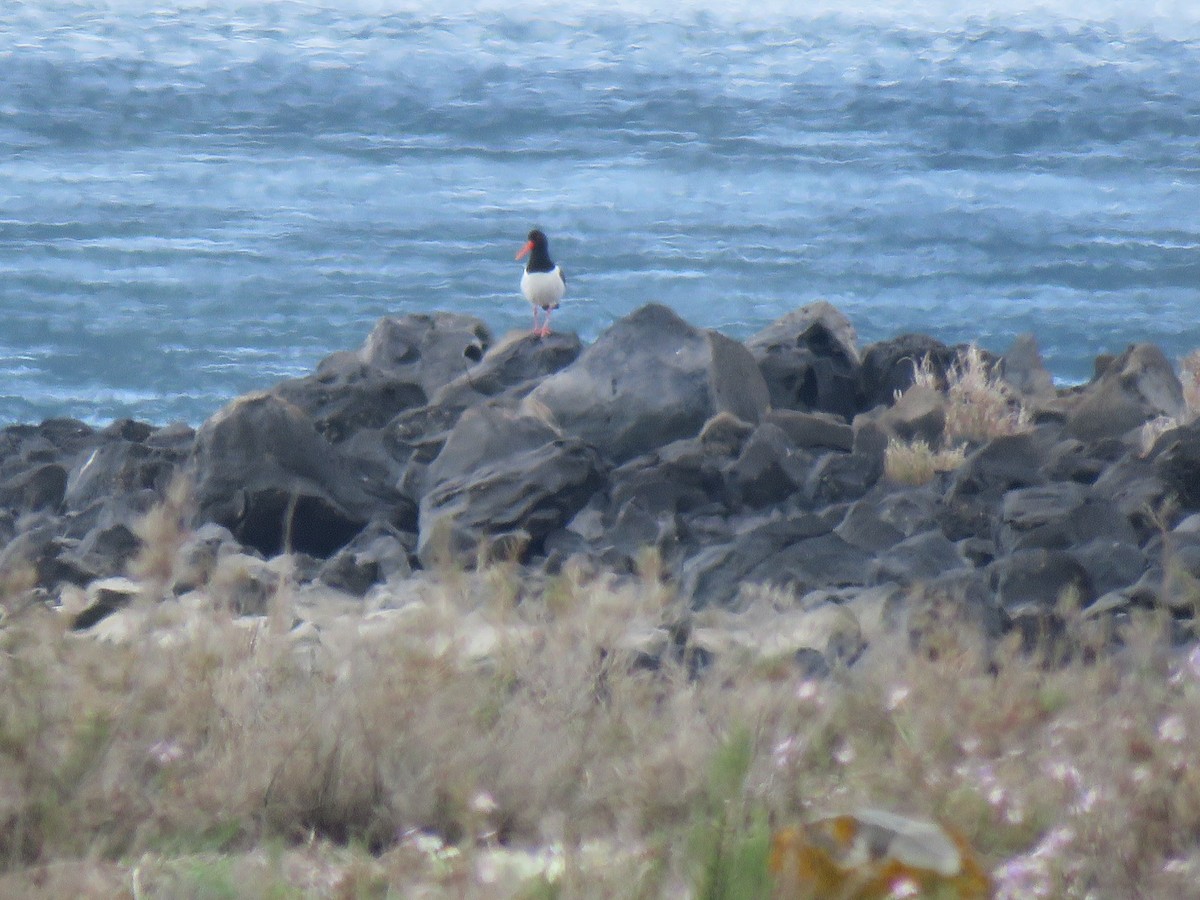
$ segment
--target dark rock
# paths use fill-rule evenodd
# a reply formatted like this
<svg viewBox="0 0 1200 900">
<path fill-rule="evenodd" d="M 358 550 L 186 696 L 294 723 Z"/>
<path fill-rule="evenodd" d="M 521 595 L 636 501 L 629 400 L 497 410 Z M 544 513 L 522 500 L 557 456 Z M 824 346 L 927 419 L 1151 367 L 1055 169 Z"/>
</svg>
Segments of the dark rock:
<svg viewBox="0 0 1200 900">
<path fill-rule="evenodd" d="M 195 429 L 185 423 L 177 422 L 152 431 L 145 439 L 147 446 L 179 451 L 185 453 L 189 452 L 195 438 Z"/>
<path fill-rule="evenodd" d="M 567 522 L 603 484 L 600 462 L 593 450 L 577 438 L 557 439 L 532 450 L 526 450 L 492 462 L 478 470 L 440 482 L 425 495 L 420 503 L 418 556 L 425 567 L 448 561 L 473 562 L 478 552 L 494 547 L 520 557 L 539 552 L 544 538 Z"/>
<path fill-rule="evenodd" d="M 1045 367 L 1035 336 L 1028 334 L 1023 334 L 1016 337 L 1012 345 L 1001 358 L 999 372 L 1004 380 L 1020 393 L 1028 397 L 1052 397 L 1055 393 L 1053 376 Z"/>
<path fill-rule="evenodd" d="M 541 337 L 526 332 L 512 337 L 489 349 L 480 362 L 438 390 L 431 399 L 434 404 L 467 406 L 481 399 L 498 395 L 514 387 L 560 371 L 576 360 L 582 351 L 582 346 L 577 334 L 563 332 L 555 332 Z"/>
<path fill-rule="evenodd" d="M 664 306 L 648 305 L 627 316 L 609 329 L 569 367 L 543 380 L 528 398 L 544 405 L 565 433 L 583 439 L 608 459 L 621 462 L 677 439 L 695 436 L 709 418 L 725 410 L 744 420 L 757 423 L 769 402 L 766 384 L 748 351 L 741 345 L 717 333 L 694 328 Z"/>
<path fill-rule="evenodd" d="M 957 350 L 925 335 L 909 334 L 869 345 L 862 354 L 861 381 L 863 408 L 868 409 L 878 405 L 890 405 L 896 393 L 905 391 L 913 384 L 915 368 L 928 356 L 935 371 L 944 373 L 957 361 Z"/>
<path fill-rule="evenodd" d="M 58 562 L 62 566 L 68 566 L 76 570 L 76 575 L 70 580 L 81 584 L 97 579 L 125 574 L 129 563 L 141 548 L 142 542 L 124 522 L 117 522 L 104 527 L 97 527 L 75 546 L 59 554 Z"/>
<path fill-rule="evenodd" d="M 932 530 L 906 539 L 883 551 L 871 562 L 869 568 L 871 580 L 875 583 L 893 583 L 901 585 L 909 585 L 917 581 L 925 581 L 953 570 L 965 567 L 965 561 L 953 543 L 948 540 L 940 530 Z"/>
<path fill-rule="evenodd" d="M 350 541 L 381 509 L 393 523 L 412 522 L 412 508 L 386 486 L 363 485 L 346 467 L 343 456 L 317 432 L 311 420 L 296 407 L 271 394 L 253 394 L 237 399 L 207 421 L 197 434 L 193 459 L 197 522 L 215 522 L 229 528 L 239 541 L 269 557 L 287 548 L 325 558 Z"/>
<path fill-rule="evenodd" d="M 1176 491 L 1161 476 L 1162 470 L 1158 464 L 1129 454 L 1121 460 L 1109 466 L 1091 487 L 1092 495 L 1112 503 L 1119 509 L 1121 514 L 1139 533 L 1141 542 L 1161 528 L 1160 518 L 1169 501 L 1177 502 Z"/>
<path fill-rule="evenodd" d="M 1073 549 L 1072 553 L 1087 571 L 1097 595 L 1101 595 L 1134 585 L 1148 570 L 1148 562 L 1144 553 L 1134 544 L 1118 540 L 1098 538 L 1088 543 Z"/>
<path fill-rule="evenodd" d="M 64 494 L 64 505 L 68 510 L 79 511 L 98 503 L 102 503 L 120 495 L 148 490 L 160 495 L 164 493 L 172 478 L 186 457 L 179 451 L 151 447 L 121 439 L 114 439 L 97 447 L 81 459 L 70 471 Z"/>
<path fill-rule="evenodd" d="M 799 513 L 784 517 L 780 516 L 750 522 L 728 543 L 709 546 L 684 562 L 680 574 L 681 594 L 693 608 L 712 606 L 728 606 L 736 599 L 743 583 L 754 583 L 753 572 L 777 557 L 786 547 L 804 543 L 811 538 L 829 533 L 834 525 L 827 519 L 812 513 Z"/>
<path fill-rule="evenodd" d="M 1047 460 L 1042 471 L 1048 481 L 1072 481 L 1082 484 L 1092 485 L 1106 468 L 1109 461 L 1096 456 L 1088 444 L 1073 438 L 1067 438 L 1055 444 L 1048 453 Z"/>
<path fill-rule="evenodd" d="M 1086 487 L 1073 482 L 1059 482 L 1039 487 L 1015 490 L 1005 495 L 1000 512 L 1001 524 L 998 535 L 999 546 L 1006 551 L 1037 548 L 1052 549 L 1067 549 L 1102 539 L 1138 546 L 1139 535 L 1117 505 L 1106 499 L 1092 497 Z"/>
<path fill-rule="evenodd" d="M 65 469 L 57 463 L 48 463 L 17 475 L 0 484 L 0 506 L 18 513 L 43 510 L 54 511 L 60 507 L 65 495 L 68 477 Z"/>
<path fill-rule="evenodd" d="M 1161 436 L 1152 449 L 1150 454 L 1153 458 L 1153 471 L 1182 508 L 1188 510 L 1200 510 L 1200 422 L 1194 422 L 1170 431 Z"/>
<path fill-rule="evenodd" d="M 466 410 L 448 435 L 442 450 L 426 471 L 426 485 L 431 489 L 444 482 L 465 477 L 498 461 L 542 447 L 559 436 L 556 430 L 537 417 L 495 405 L 485 404 Z"/>
<path fill-rule="evenodd" d="M 859 418 L 873 421 L 890 436 L 904 442 L 921 440 L 931 447 L 941 447 L 946 418 L 946 400 L 943 394 L 931 387 L 913 386 L 908 389 L 889 407 L 880 408 Z"/>
<path fill-rule="evenodd" d="M 997 499 L 1011 490 L 1040 485 L 1046 480 L 1040 473 L 1046 457 L 1045 447 L 1032 435 L 1027 433 L 1001 436 L 993 439 L 968 456 L 955 475 L 950 494 L 952 498 L 982 497 L 988 499 Z"/>
<path fill-rule="evenodd" d="M 416 374 L 409 371 L 399 375 L 370 367 L 351 354 L 343 354 L 326 360 L 315 375 L 283 382 L 272 389 L 275 394 L 305 412 L 312 420 L 317 431 L 333 443 L 341 442 L 360 430 L 381 428 L 402 411 L 425 404 L 427 398 L 423 389 L 414 381 Z"/>
<path fill-rule="evenodd" d="M 1000 604 L 1011 613 L 1025 607 L 1052 611 L 1068 592 L 1075 594 L 1077 602 L 1086 605 L 1096 598 L 1095 588 L 1087 571 L 1075 557 L 1065 550 L 1023 550 L 998 560 L 991 565 L 991 576 Z"/>
<path fill-rule="evenodd" d="M 1138 344 L 1130 347 L 1106 367 L 1103 372 L 1083 393 L 1074 409 L 1067 417 L 1067 427 L 1069 434 L 1090 444 L 1104 438 L 1118 438 L 1158 416 L 1178 417 L 1184 410 L 1182 387 L 1170 363 L 1157 347 L 1147 344 Z"/>
<path fill-rule="evenodd" d="M 782 429 L 776 425 L 764 423 L 759 426 L 746 442 L 740 455 L 729 471 L 730 490 L 739 501 L 752 508 L 758 508 L 779 502 L 796 493 L 805 483 L 814 458 L 796 446 Z"/>
<path fill-rule="evenodd" d="M 859 409 L 859 365 L 856 334 L 849 320 L 827 301 L 818 301 L 787 314 L 749 339 L 746 344 L 758 363 L 768 388 L 771 405 L 781 409 L 817 410 L 835 413 L 849 420 Z"/>
<path fill-rule="evenodd" d="M 763 424 L 774 425 L 781 429 L 795 446 L 805 449 L 819 449 L 849 451 L 854 447 L 854 432 L 852 428 L 835 416 L 825 413 L 809 413 L 786 409 L 775 409 L 767 412 L 763 418 Z"/>
<path fill-rule="evenodd" d="M 417 314 L 396 318 L 381 318 L 357 354 L 363 364 L 389 374 L 410 376 L 428 397 L 482 360 L 492 341 L 490 332 L 482 321 L 474 317 L 458 314 L 441 312 L 433 314 Z"/>
<path fill-rule="evenodd" d="M 805 494 L 816 505 L 827 505 L 857 499 L 866 493 L 883 476 L 882 461 L 863 454 L 849 453 L 827 453 L 818 459 L 810 468 L 805 484 Z"/>
<path fill-rule="evenodd" d="M 412 574 L 407 552 L 415 543 L 415 537 L 402 532 L 387 522 L 374 522 L 369 525 L 348 544 L 321 566 L 316 577 L 326 585 L 361 597 L 375 584 Z"/>
</svg>

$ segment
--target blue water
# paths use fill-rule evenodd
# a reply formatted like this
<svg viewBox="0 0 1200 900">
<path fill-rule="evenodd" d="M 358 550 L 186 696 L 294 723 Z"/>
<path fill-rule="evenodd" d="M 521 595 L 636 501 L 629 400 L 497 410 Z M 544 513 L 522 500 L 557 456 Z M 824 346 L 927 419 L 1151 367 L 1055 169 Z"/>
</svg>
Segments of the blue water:
<svg viewBox="0 0 1200 900">
<path fill-rule="evenodd" d="M 531 225 L 543 226 L 571 287 L 554 324 L 591 340 L 614 320 L 651 299 L 669 304 L 691 321 L 743 338 L 795 306 L 826 297 L 852 317 L 863 343 L 913 330 L 1003 350 L 1017 333 L 1033 331 L 1058 379 L 1086 380 L 1095 354 L 1147 339 L 1178 358 L 1200 341 L 1200 9 L 1181 1 L 1027 7 L 1014 2 L 795 4 L 703 4 L 476 2 L 443 7 L 403 2 L 139 2 L 135 0 L 4 0 L 0 23 L 0 424 L 68 414 L 101 424 L 119 416 L 198 423 L 233 396 L 308 371 L 327 353 L 357 346 L 380 315 L 448 308 L 480 315 L 498 334 L 529 323 L 513 256 Z"/>
</svg>

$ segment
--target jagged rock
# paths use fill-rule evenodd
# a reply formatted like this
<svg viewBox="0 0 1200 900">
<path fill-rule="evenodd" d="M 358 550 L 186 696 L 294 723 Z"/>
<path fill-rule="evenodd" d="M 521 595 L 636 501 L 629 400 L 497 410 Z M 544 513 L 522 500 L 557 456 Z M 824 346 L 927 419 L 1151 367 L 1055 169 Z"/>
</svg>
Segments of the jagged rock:
<svg viewBox="0 0 1200 900">
<path fill-rule="evenodd" d="M 1118 438 L 1158 416 L 1178 417 L 1184 410 L 1182 387 L 1170 363 L 1157 347 L 1146 343 L 1132 346 L 1106 366 L 1097 379 L 1088 386 L 1067 418 L 1067 427 L 1069 434 L 1091 444 L 1105 438 Z"/>
<path fill-rule="evenodd" d="M 931 530 L 906 539 L 883 551 L 871 562 L 869 568 L 871 580 L 875 583 L 892 583 L 904 586 L 920 581 L 925 581 L 956 569 L 965 567 L 966 562 L 953 543 L 948 540 L 940 530 Z"/>
<path fill-rule="evenodd" d="M 1183 509 L 1192 510 L 1200 509 L 1200 422 L 1193 422 L 1163 434 L 1151 450 L 1154 474 L 1160 478 L 1167 489 Z"/>
<path fill-rule="evenodd" d="M 472 472 L 445 479 L 427 492 L 420 502 L 418 556 L 425 567 L 448 561 L 473 562 L 478 551 L 496 543 L 512 543 L 501 552 L 519 556 L 540 552 L 543 539 L 568 521 L 603 483 L 600 460 L 589 446 L 574 438 L 559 439 L 491 461 Z"/>
<path fill-rule="evenodd" d="M 375 584 L 410 575 L 412 570 L 408 558 L 408 549 L 415 545 L 415 537 L 400 531 L 387 522 L 374 522 L 369 525 L 346 546 L 327 561 L 319 570 L 317 577 L 322 583 L 355 596 L 362 596 Z"/>
<path fill-rule="evenodd" d="M 806 495 L 815 505 L 822 506 L 856 499 L 864 495 L 883 475 L 883 460 L 871 455 L 853 452 L 848 454 L 833 452 L 820 457 L 809 470 L 804 489 Z"/>
<path fill-rule="evenodd" d="M 466 406 L 485 398 L 495 396 L 516 386 L 540 379 L 561 370 L 576 360 L 582 351 L 582 344 L 575 333 L 556 332 L 543 336 L 522 332 L 510 337 L 488 350 L 480 362 L 435 392 L 431 399 L 433 404 Z"/>
<path fill-rule="evenodd" d="M 1036 339 L 1032 334 L 1021 334 L 1016 337 L 1012 345 L 1002 356 L 998 370 L 1003 379 L 1016 390 L 1027 397 L 1036 398 L 1054 397 L 1055 391 L 1053 376 L 1045 367 Z"/>
<path fill-rule="evenodd" d="M 1075 601 L 1085 606 L 1097 597 L 1090 575 L 1082 565 L 1071 553 L 1061 550 L 1036 549 L 1019 551 L 996 561 L 990 567 L 993 584 L 1000 604 L 1011 613 L 1027 607 L 1037 610 L 1053 610 L 1069 592 L 1075 594 Z"/>
<path fill-rule="evenodd" d="M 1116 504 L 1102 498 L 1093 498 L 1087 488 L 1074 482 L 1058 482 L 1042 486 L 1011 491 L 1004 496 L 1000 512 L 999 546 L 1006 551 L 1037 548 L 1066 549 L 1100 539 L 1108 539 L 1138 545 L 1138 534 Z"/>
<path fill-rule="evenodd" d="M 19 513 L 43 510 L 56 511 L 61 505 L 65 496 L 68 477 L 65 468 L 57 463 L 47 463 L 31 470 L 17 474 L 0 484 L 0 507 Z"/>
<path fill-rule="evenodd" d="M 742 503 L 754 509 L 780 502 L 799 491 L 805 483 L 814 460 L 813 456 L 797 447 L 779 426 L 763 422 L 746 441 L 741 453 L 729 470 L 730 491 Z"/>
<path fill-rule="evenodd" d="M 932 387 L 922 386 L 911 386 L 891 405 L 863 415 L 860 419 L 874 422 L 890 436 L 905 442 L 920 440 L 932 447 L 940 446 L 946 422 L 946 400 L 944 395 Z"/>
<path fill-rule="evenodd" d="M 651 303 L 614 324 L 569 367 L 545 379 L 528 397 L 544 406 L 565 433 L 579 438 L 596 448 L 605 458 L 619 463 L 677 439 L 695 436 L 710 417 L 725 410 L 746 421 L 757 422 L 769 404 L 768 390 L 754 360 L 745 347 L 720 334 L 691 326 L 665 307 Z"/>
<path fill-rule="evenodd" d="M 70 511 L 81 511 L 94 504 L 106 502 L 119 495 L 148 490 L 160 495 L 164 492 L 172 477 L 186 457 L 181 451 L 150 447 L 122 439 L 116 439 L 100 445 L 88 454 L 70 471 L 64 494 L 64 506 Z"/>
<path fill-rule="evenodd" d="M 426 472 L 427 490 L 449 480 L 465 477 L 498 461 L 542 447 L 560 436 L 557 430 L 538 417 L 492 404 L 483 404 L 466 411 L 450 431 L 442 450 L 429 466 Z"/>
<path fill-rule="evenodd" d="M 775 425 L 782 430 L 793 444 L 804 449 L 819 449 L 849 451 L 854 448 L 854 432 L 852 428 L 836 416 L 826 413 L 809 413 L 786 409 L 771 409 L 763 416 L 763 424 Z"/>
<path fill-rule="evenodd" d="M 483 322 L 475 317 L 454 313 L 439 312 L 434 314 L 415 314 L 397 318 L 386 317 L 379 320 L 356 356 L 365 364 L 391 374 L 410 373 L 426 395 L 430 396 L 482 360 L 492 341 L 491 333 Z"/>
<path fill-rule="evenodd" d="M 950 494 L 951 498 L 967 498 L 979 496 L 996 499 L 1014 489 L 1036 486 L 1046 482 L 1041 470 L 1046 456 L 1045 449 L 1033 435 L 1026 433 L 996 437 L 969 455 L 955 474 Z"/>
<path fill-rule="evenodd" d="M 473 317 L 449 313 L 381 318 L 359 351 L 335 353 L 321 362 L 313 375 L 283 382 L 272 391 L 310 416 L 318 432 L 335 444 L 361 430 L 381 428 L 402 411 L 424 405 L 431 395 L 479 363 L 491 342 L 491 335 L 483 322 Z"/>
<path fill-rule="evenodd" d="M 317 432 L 311 420 L 298 408 L 267 392 L 240 397 L 210 418 L 198 432 L 192 460 L 198 523 L 211 521 L 225 526 L 245 545 L 269 556 L 288 548 L 325 558 L 351 540 L 369 520 L 381 514 L 400 525 L 412 523 L 413 509 L 389 486 L 364 484 L 347 468 L 345 458 Z"/>
<path fill-rule="evenodd" d="M 863 408 L 868 410 L 877 405 L 890 405 L 896 393 L 905 391 L 913 384 L 914 368 L 928 356 L 935 372 L 946 372 L 957 360 L 957 350 L 927 336 L 916 334 L 907 334 L 895 338 L 878 342 L 867 347 L 862 355 L 861 374 L 861 385 Z"/>
<path fill-rule="evenodd" d="M 1112 539 L 1097 538 L 1090 542 L 1074 547 L 1071 552 L 1087 572 L 1097 595 L 1102 595 L 1134 585 L 1149 569 L 1146 556 L 1135 543 Z"/>
<path fill-rule="evenodd" d="M 817 410 L 835 413 L 849 420 L 859 409 L 859 363 L 856 334 L 849 320 L 828 301 L 818 301 L 788 313 L 749 339 L 745 344 L 757 360 L 768 388 L 771 405 L 781 409 Z"/>
</svg>

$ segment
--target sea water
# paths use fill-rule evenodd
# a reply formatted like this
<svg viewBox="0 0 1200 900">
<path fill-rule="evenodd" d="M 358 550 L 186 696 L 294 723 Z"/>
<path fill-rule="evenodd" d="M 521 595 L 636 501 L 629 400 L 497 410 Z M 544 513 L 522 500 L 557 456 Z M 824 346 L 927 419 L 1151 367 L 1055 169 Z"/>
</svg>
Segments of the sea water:
<svg viewBox="0 0 1200 900">
<path fill-rule="evenodd" d="M 1193 3 L 860 2 L 833 3 L 459 2 L 179 0 L 6 0 L 0 7 L 0 425 L 58 416 L 200 422 L 235 395 L 310 371 L 325 354 L 357 346 L 380 316 L 449 309 L 481 317 L 497 335 L 530 324 L 514 256 L 531 226 L 543 227 L 568 278 L 568 297 L 551 324 L 589 340 L 646 301 L 665 302 L 690 321 L 743 339 L 789 310 L 825 297 L 850 316 L 863 343 L 913 331 L 1003 351 L 1018 333 L 1033 332 L 1054 375 L 1064 383 L 1087 379 L 1095 354 L 1150 340 L 1177 359 L 1200 343 L 1200 6 Z"/>
</svg>

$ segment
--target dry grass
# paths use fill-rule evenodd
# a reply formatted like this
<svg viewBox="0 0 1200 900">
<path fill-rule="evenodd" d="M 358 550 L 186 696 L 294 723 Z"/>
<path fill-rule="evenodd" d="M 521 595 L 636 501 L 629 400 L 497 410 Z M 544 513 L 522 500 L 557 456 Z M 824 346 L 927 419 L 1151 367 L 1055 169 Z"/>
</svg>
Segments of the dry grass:
<svg viewBox="0 0 1200 900">
<path fill-rule="evenodd" d="M 1002 897 L 1186 897 L 1200 874 L 1200 773 L 1191 761 L 1200 725 L 1200 655 L 1171 657 L 1150 621 L 1129 630 L 1121 654 L 1050 668 L 1014 652 L 987 653 L 965 632 L 930 655 L 883 636 L 855 667 L 819 681 L 807 680 L 789 660 L 730 654 L 696 676 L 668 650 L 677 601 L 655 576 L 618 584 L 562 576 L 533 589 L 509 566 L 400 585 L 379 599 L 395 608 L 288 632 L 269 618 L 238 620 L 218 597 L 184 617 L 173 600 L 146 612 L 137 641 L 115 643 L 69 634 L 59 613 L 18 603 L 0 629 L 0 895 L 61 897 L 756 897 L 770 894 L 765 865 L 771 828 L 863 804 L 938 819 L 965 835 L 995 870 Z M 657 642 L 667 652 L 645 656 L 632 648 Z"/>
<path fill-rule="evenodd" d="M 922 485 L 928 483 L 939 473 L 956 470 L 965 460 L 965 447 L 961 445 L 955 448 L 934 450 L 925 440 L 902 441 L 890 437 L 885 454 L 885 476 L 895 484 Z"/>
<path fill-rule="evenodd" d="M 914 385 L 944 389 L 946 396 L 946 421 L 943 438 L 944 446 L 948 447 L 968 441 L 982 442 L 1000 436 L 1028 431 L 1031 426 L 1031 416 L 1020 400 L 1019 394 L 992 369 L 978 345 L 972 344 L 960 353 L 954 365 L 944 373 L 936 370 L 928 356 L 914 367 Z"/>
<path fill-rule="evenodd" d="M 905 441 L 890 439 L 885 455 L 885 473 L 893 482 L 914 485 L 926 484 L 939 472 L 952 471 L 964 461 L 967 444 L 984 442 L 996 437 L 1028 431 L 1031 426 L 1031 415 L 1014 389 L 992 370 L 980 349 L 974 343 L 960 353 L 955 364 L 946 372 L 936 369 L 928 355 L 914 365 L 914 387 L 933 388 L 945 394 L 945 422 L 939 446 L 932 447 L 924 440 Z"/>
</svg>

